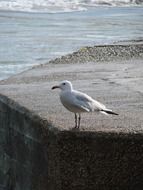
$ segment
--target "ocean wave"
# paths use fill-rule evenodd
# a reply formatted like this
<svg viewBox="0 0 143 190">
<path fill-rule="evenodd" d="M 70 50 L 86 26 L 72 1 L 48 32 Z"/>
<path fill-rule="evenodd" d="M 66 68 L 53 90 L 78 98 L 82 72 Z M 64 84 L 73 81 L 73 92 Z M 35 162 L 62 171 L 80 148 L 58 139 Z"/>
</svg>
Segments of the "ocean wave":
<svg viewBox="0 0 143 190">
<path fill-rule="evenodd" d="M 143 0 L 57 0 L 59 1 L 55 0 L 1 0 L 0 3 L 0 10 L 22 11 L 31 12 L 48 12 L 50 13 L 63 12 L 80 11 L 87 10 L 89 6 L 124 6 L 139 5 L 143 5 Z"/>
</svg>

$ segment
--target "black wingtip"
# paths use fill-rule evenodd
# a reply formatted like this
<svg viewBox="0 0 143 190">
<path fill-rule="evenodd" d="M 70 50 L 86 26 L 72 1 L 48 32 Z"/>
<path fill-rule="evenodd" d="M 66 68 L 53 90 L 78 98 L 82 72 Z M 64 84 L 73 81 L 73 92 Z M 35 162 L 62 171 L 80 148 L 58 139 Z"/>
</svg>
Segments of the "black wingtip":
<svg viewBox="0 0 143 190">
<path fill-rule="evenodd" d="M 116 115 L 120 115 L 119 114 L 109 110 L 101 110 L 108 114 Z"/>
</svg>

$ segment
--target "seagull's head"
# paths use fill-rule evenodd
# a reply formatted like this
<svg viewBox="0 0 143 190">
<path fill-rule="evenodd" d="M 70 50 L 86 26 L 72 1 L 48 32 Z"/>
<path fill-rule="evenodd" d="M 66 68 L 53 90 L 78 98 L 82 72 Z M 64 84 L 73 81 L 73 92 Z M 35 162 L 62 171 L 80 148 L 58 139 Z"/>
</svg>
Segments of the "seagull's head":
<svg viewBox="0 0 143 190">
<path fill-rule="evenodd" d="M 72 83 L 70 81 L 64 80 L 66 81 L 63 81 L 58 85 L 52 87 L 52 90 L 58 88 L 62 90 L 63 91 L 71 91 L 72 89 Z"/>
</svg>

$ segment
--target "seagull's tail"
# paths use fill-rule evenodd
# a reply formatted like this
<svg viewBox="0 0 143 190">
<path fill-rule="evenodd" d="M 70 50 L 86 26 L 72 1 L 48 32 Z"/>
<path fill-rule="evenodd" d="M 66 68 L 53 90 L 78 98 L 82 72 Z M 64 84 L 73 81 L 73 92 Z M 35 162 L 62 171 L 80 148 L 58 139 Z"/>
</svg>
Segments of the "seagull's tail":
<svg viewBox="0 0 143 190">
<path fill-rule="evenodd" d="M 106 115 L 112 114 L 113 115 L 119 115 L 119 114 L 112 111 L 112 110 L 104 109 L 106 110 L 101 110 L 100 112 Z"/>
</svg>

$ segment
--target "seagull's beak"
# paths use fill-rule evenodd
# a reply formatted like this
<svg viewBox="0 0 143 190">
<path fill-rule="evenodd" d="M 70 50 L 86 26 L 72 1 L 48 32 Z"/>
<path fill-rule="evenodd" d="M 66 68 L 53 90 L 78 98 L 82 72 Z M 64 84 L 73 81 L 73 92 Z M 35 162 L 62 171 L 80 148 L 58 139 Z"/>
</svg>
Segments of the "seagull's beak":
<svg viewBox="0 0 143 190">
<path fill-rule="evenodd" d="M 60 88 L 60 86 L 53 86 L 51 89 L 53 90 L 57 88 Z"/>
</svg>

